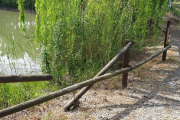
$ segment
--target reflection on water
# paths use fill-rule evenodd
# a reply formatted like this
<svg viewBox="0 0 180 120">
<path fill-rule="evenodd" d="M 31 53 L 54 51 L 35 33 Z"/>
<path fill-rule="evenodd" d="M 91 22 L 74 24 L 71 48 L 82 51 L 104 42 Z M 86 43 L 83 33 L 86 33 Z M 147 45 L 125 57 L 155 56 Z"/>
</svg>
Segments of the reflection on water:
<svg viewBox="0 0 180 120">
<path fill-rule="evenodd" d="M 29 57 L 27 53 L 25 53 L 23 58 L 15 59 L 17 60 L 13 59 L 9 59 L 7 55 L 3 55 L 5 56 L 0 57 L 0 74 L 5 75 L 3 74 L 10 75 L 25 74 L 39 74 L 40 72 L 40 66 Z"/>
<path fill-rule="evenodd" d="M 35 23 L 35 14 L 26 13 L 26 25 L 28 33 L 28 34 L 29 35 L 23 36 L 19 28 L 20 22 L 18 18 L 20 13 L 16 12 L 15 12 L 0 10 L 0 17 L 1 15 L 0 24 L 0 74 L 9 74 L 7 75 L 16 74 L 36 74 L 40 73 L 40 66 L 39 66 L 37 57 L 39 52 L 37 48 L 35 46 L 33 42 L 33 35 Z"/>
</svg>

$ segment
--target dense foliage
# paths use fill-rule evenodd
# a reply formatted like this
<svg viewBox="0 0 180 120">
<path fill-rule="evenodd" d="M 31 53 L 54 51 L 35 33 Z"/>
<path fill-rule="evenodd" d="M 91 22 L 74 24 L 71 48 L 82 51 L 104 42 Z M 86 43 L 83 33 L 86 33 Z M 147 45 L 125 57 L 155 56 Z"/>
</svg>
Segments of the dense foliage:
<svg viewBox="0 0 180 120">
<path fill-rule="evenodd" d="M 179 1 L 173 0 L 175 1 L 173 6 L 171 6 L 170 11 L 171 13 L 179 17 L 180 17 L 180 9 L 179 4 L 180 6 L 180 1 L 178 0 Z"/>
<path fill-rule="evenodd" d="M 125 39 L 129 39 L 136 42 L 136 46 L 141 47 L 144 43 L 147 36 L 151 30 L 153 30 L 154 40 L 158 35 L 159 31 L 156 27 L 156 24 L 160 22 L 168 6 L 168 1 L 166 0 L 98 0 L 36 0 L 35 6 L 36 12 L 36 20 L 35 41 L 41 49 L 42 68 L 45 73 L 51 73 L 54 77 L 56 81 L 63 81 L 63 76 L 65 75 L 72 76 L 77 79 L 83 72 L 87 73 L 84 75 L 90 75 L 89 71 L 94 71 L 95 72 L 108 62 L 114 56 L 115 56 L 122 47 Z"/>
<path fill-rule="evenodd" d="M 158 35 L 159 31 L 156 27 L 156 24 L 160 22 L 165 12 L 166 8 L 168 8 L 168 4 L 167 0 L 110 0 L 52 0 L 36 0 L 35 6 L 36 10 L 36 22 L 35 41 L 41 50 L 42 68 L 45 73 L 51 73 L 54 77 L 55 82 L 62 86 L 68 84 L 72 79 L 72 82 L 78 82 L 75 80 L 82 80 L 82 77 L 86 78 L 96 74 L 104 65 L 120 51 L 126 38 L 136 42 L 136 47 L 140 48 L 144 45 L 146 37 L 152 32 L 155 40 Z M 56 85 L 46 82 L 40 83 L 36 82 L 34 83 L 0 84 L 1 93 L 0 94 L 2 96 L 0 100 L 2 108 L 24 101 L 40 96 L 46 92 L 52 91 L 58 89 Z M 20 17 L 21 21 L 20 26 L 25 33 L 26 20 L 25 13 L 27 2 L 32 2 L 35 0 L 17 0 L 19 5 L 18 8 L 20 11 Z M 16 4 L 16 0 L 1 0 L 0 5 L 3 6 L 12 4 Z M 12 52 L 14 49 L 10 48 Z"/>
</svg>

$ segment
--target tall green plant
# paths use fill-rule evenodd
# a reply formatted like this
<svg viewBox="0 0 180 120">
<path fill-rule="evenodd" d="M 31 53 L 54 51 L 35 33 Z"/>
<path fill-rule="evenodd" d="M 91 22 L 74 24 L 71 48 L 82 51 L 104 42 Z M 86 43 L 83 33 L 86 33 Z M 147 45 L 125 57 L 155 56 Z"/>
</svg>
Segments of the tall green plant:
<svg viewBox="0 0 180 120">
<path fill-rule="evenodd" d="M 74 76 L 76 78 L 85 71 L 91 70 L 90 68 L 99 69 L 109 61 L 121 48 L 126 38 L 136 42 L 139 47 L 143 45 L 148 34 L 150 30 L 153 30 L 156 38 L 158 31 L 155 25 L 157 23 L 161 21 L 161 19 L 167 8 L 167 0 L 110 0 L 112 1 L 106 0 L 56 0 L 53 1 L 49 0 L 36 0 L 35 6 L 36 8 L 36 21 L 35 42 L 38 44 L 42 51 L 42 67 L 44 72 L 53 74 L 55 80 L 61 81 L 64 75 Z M 155 24 L 150 25 L 148 23 L 150 21 Z"/>
</svg>

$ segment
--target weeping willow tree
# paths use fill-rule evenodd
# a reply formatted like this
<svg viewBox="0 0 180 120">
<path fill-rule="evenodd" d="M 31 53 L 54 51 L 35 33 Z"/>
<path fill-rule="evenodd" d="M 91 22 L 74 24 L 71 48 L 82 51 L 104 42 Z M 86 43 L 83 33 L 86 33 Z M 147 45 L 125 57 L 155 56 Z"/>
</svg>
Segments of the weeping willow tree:
<svg viewBox="0 0 180 120">
<path fill-rule="evenodd" d="M 167 0 L 99 0 L 36 0 L 35 4 L 36 16 L 35 41 L 38 45 L 41 50 L 42 70 L 46 73 L 51 73 L 57 81 L 62 81 L 63 75 L 76 76 L 82 74 L 82 71 L 87 71 L 92 68 L 99 69 L 111 59 L 120 50 L 125 39 L 129 39 L 132 41 L 136 42 L 139 47 L 143 45 L 148 34 L 152 29 L 156 38 L 159 32 L 155 24 L 147 24 L 150 23 L 156 23 L 161 21 L 164 14 L 167 8 Z M 21 20 L 25 20 L 24 15 L 24 10 L 23 6 L 24 0 L 18 0 L 19 5 L 19 9 L 21 10 L 20 16 Z"/>
</svg>

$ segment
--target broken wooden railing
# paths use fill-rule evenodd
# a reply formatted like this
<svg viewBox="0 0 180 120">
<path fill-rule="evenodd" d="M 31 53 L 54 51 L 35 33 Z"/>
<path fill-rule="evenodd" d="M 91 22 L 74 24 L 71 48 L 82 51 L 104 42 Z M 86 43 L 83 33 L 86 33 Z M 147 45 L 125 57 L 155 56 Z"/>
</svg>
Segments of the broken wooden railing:
<svg viewBox="0 0 180 120">
<path fill-rule="evenodd" d="M 35 98 L 37 99 L 30 100 L 26 102 L 7 108 L 0 111 L 0 118 L 13 113 L 20 111 L 39 104 L 55 98 L 66 94 L 77 90 L 83 88 L 75 97 L 75 98 L 70 101 L 64 108 L 65 111 L 70 110 L 70 109 L 93 85 L 94 84 L 96 83 L 117 75 L 123 74 L 123 78 L 122 83 L 123 88 L 125 88 L 127 87 L 127 83 L 128 73 L 129 72 L 144 64 L 154 58 L 163 53 L 163 61 L 167 60 L 166 59 L 167 50 L 171 47 L 169 44 L 169 33 L 170 21 L 168 21 L 167 24 L 166 33 L 164 43 L 164 48 L 158 52 L 154 54 L 142 61 L 130 67 L 129 64 L 129 49 L 134 43 L 129 41 L 125 43 L 128 44 L 110 61 L 94 78 L 74 85 L 60 90 L 41 97 Z M 51 80 L 53 76 L 49 75 L 45 75 L 37 76 L 39 75 L 35 75 L 33 76 L 0 76 L 0 83 L 20 82 L 24 82 L 37 81 Z M 117 62 L 124 53 L 124 64 L 123 66 L 124 68 L 111 73 L 105 74 L 113 65 L 113 64 Z"/>
<path fill-rule="evenodd" d="M 127 52 L 130 52 L 128 51 L 130 47 L 135 43 L 133 42 L 127 41 L 127 45 L 112 59 L 98 74 L 93 78 L 95 78 L 104 74 L 105 73 L 118 61 L 123 55 L 124 54 Z M 70 108 L 74 105 L 74 103 L 78 102 L 79 99 L 93 86 L 93 84 L 91 85 L 86 87 L 81 90 L 67 105 L 66 104 L 64 108 L 66 112 L 67 111 L 71 109 Z M 123 82 L 122 84 L 124 84 Z"/>
<path fill-rule="evenodd" d="M 1 111 L 0 112 L 0 117 L 4 117 L 3 116 L 11 114 L 15 112 L 20 111 L 24 109 L 28 108 L 41 103 L 52 99 L 65 94 L 70 92 L 68 92 L 65 91 L 69 89 L 69 87 L 68 88 L 60 90 L 58 93 L 58 91 L 56 92 L 43 97 L 38 98 L 24 103 L 16 106 L 5 109 Z M 134 43 L 133 42 L 129 42 L 113 59 L 94 77 L 94 79 L 101 75 L 102 75 L 110 69 L 122 56 Z M 76 95 L 76 99 L 74 99 L 70 102 L 70 106 L 71 108 L 72 103 L 76 102 L 82 96 L 93 86 L 93 84 L 89 84 L 89 86 L 87 85 L 83 86 L 84 87 L 79 87 L 81 88 L 85 87 L 85 88 L 81 90 L 77 96 Z M 63 90 L 66 92 L 61 94 L 61 91 L 63 91 Z M 73 91 L 77 89 L 72 89 Z M 74 86 L 76 86 L 75 84 Z M 84 86 L 88 86 L 86 87 Z M 71 91 L 69 91 L 71 92 L 73 92 Z M 72 87 L 73 88 L 73 85 Z M 70 88 L 71 89 L 71 86 Z"/>
<path fill-rule="evenodd" d="M 149 61 L 156 57 L 162 53 L 168 50 L 171 46 L 169 45 L 167 46 L 158 52 L 154 54 L 142 61 L 130 67 L 125 68 L 115 71 L 111 73 L 103 74 L 105 75 L 98 76 L 92 79 L 90 79 L 86 81 L 73 85 L 63 89 L 57 91 L 41 97 L 36 98 L 32 100 L 26 101 L 28 102 L 21 103 L 17 105 L 1 110 L 0 111 L 0 118 L 11 114 L 28 108 L 39 104 L 47 101 L 58 97 L 66 94 L 77 90 L 87 86 L 90 86 L 96 83 L 112 77 L 115 76 L 125 73 L 129 72 L 139 67 Z"/>
</svg>

